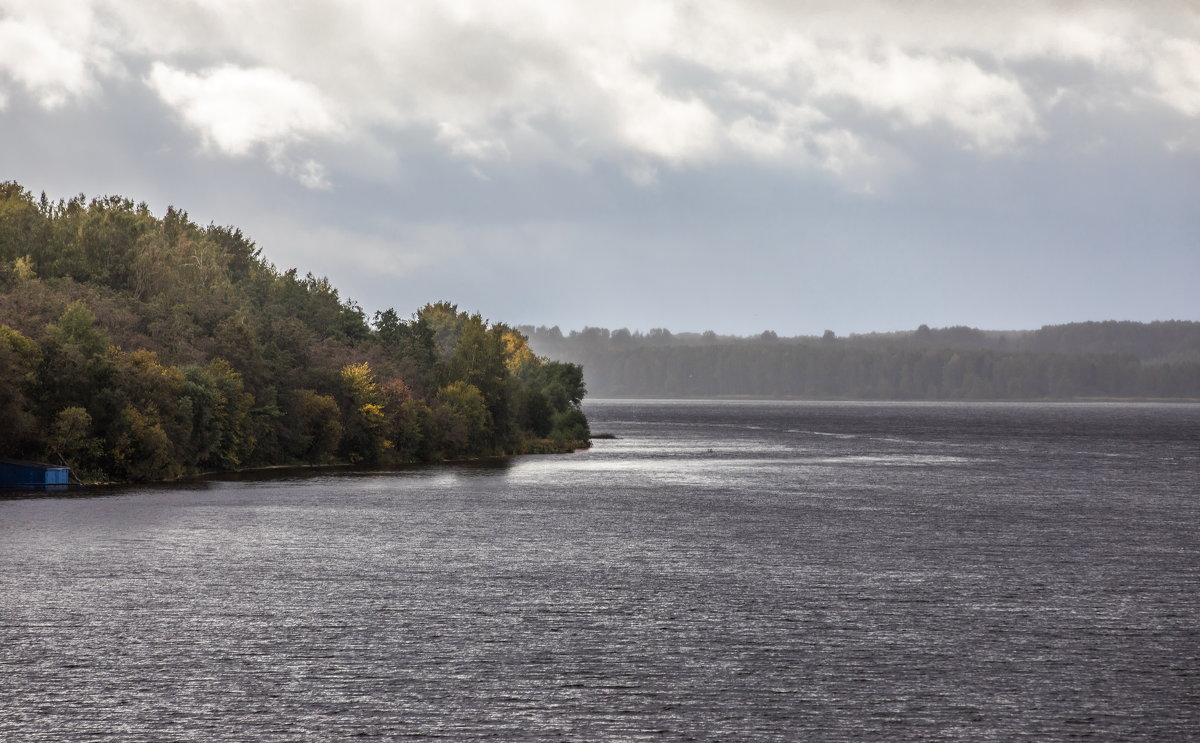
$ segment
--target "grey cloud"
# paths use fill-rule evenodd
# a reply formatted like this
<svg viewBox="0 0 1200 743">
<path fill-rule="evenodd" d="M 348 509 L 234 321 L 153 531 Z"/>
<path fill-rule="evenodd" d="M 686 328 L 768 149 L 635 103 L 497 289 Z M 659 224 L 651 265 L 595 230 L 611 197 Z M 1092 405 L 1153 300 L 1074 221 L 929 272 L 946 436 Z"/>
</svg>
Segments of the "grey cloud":
<svg viewBox="0 0 1200 743">
<path fill-rule="evenodd" d="M 63 48 L 57 58 L 75 60 L 52 76 L 34 77 L 37 64 L 0 60 L 10 79 L 48 103 L 81 96 L 115 69 L 138 70 L 197 135 L 232 155 L 244 155 L 253 141 L 276 153 L 300 138 L 351 136 L 381 129 L 418 127 L 436 145 L 465 160 L 501 162 L 541 157 L 572 162 L 632 157 L 671 166 L 700 165 L 779 152 L 796 168 L 817 167 L 845 179 L 861 178 L 886 127 L 867 133 L 838 115 L 847 102 L 892 128 L 941 128 L 951 145 L 991 153 L 1020 147 L 1039 134 L 1046 105 L 1021 76 L 1021 62 L 1058 58 L 1092 66 L 1121 106 L 1150 95 L 1188 117 L 1200 112 L 1195 15 L 1180 4 L 1138 14 L 1119 5 L 1039 4 L 964 12 L 958 3 L 860 4 L 732 4 L 630 3 L 627 8 L 582 4 L 568 12 L 538 3 L 411 3 L 402 6 L 264 2 L 206 12 L 189 3 L 141 4 L 97 1 L 87 5 L 91 26 L 63 28 L 57 22 L 12 11 L 0 27 L 32 48 Z M 814 111 L 826 120 L 797 123 L 795 111 Z M 730 86 L 750 95 L 731 99 Z M 1179 23 L 1162 23 L 1168 9 Z"/>
<path fill-rule="evenodd" d="M 0 175 L 55 196 L 114 193 L 187 208 L 198 221 L 237 224 L 279 265 L 323 274 L 369 309 L 407 309 L 443 297 L 505 321 L 753 332 L 861 331 L 956 323 L 1014 327 L 1075 319 L 1197 317 L 1200 222 L 1186 196 L 1200 193 L 1200 139 L 1190 97 L 1200 87 L 1185 62 L 1200 28 L 1187 4 L 1160 3 L 1143 12 L 1123 3 L 1028 3 L 967 12 L 958 3 L 804 3 L 456 4 L 361 4 L 353 14 L 334 2 L 240 4 L 237 14 L 185 2 L 147 5 L 110 1 L 26 12 L 0 0 L 0 23 L 30 23 L 79 56 L 60 84 L 29 78 L 24 61 L 0 53 L 0 126 L 13 147 L 0 150 Z"/>
</svg>

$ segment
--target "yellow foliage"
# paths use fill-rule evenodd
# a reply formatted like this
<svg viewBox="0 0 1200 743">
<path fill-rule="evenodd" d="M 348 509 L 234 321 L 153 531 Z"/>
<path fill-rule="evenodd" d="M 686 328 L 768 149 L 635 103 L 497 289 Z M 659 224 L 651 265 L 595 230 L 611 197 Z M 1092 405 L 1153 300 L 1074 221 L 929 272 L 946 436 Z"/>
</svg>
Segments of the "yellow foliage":
<svg viewBox="0 0 1200 743">
<path fill-rule="evenodd" d="M 533 364 L 536 358 L 529 347 L 526 338 L 520 333 L 514 330 L 510 330 L 502 335 L 504 346 L 505 364 L 510 374 L 517 375 L 524 369 Z"/>
<path fill-rule="evenodd" d="M 13 272 L 16 278 L 21 281 L 26 281 L 31 280 L 37 277 L 36 271 L 33 266 L 32 256 L 26 255 L 15 259 L 14 263 Z"/>
<path fill-rule="evenodd" d="M 6 325 L 0 325 L 0 350 L 11 350 L 19 364 L 29 373 L 35 373 L 38 365 L 42 358 L 42 353 L 36 342 L 14 329 Z"/>
<path fill-rule="evenodd" d="M 367 403 L 359 407 L 359 413 L 364 421 L 369 427 L 382 426 L 385 421 L 385 415 L 383 406 L 371 403 Z"/>
<path fill-rule="evenodd" d="M 365 403 L 375 399 L 378 394 L 378 384 L 368 362 L 357 364 L 350 364 L 343 367 L 340 371 L 341 380 L 356 402 Z"/>
</svg>

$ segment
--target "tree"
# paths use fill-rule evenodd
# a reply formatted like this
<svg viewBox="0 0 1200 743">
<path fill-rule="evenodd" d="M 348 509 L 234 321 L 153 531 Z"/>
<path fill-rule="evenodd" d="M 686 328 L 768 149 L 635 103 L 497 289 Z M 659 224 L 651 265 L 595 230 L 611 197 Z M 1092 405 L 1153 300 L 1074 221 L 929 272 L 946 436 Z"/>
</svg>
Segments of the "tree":
<svg viewBox="0 0 1200 743">
<path fill-rule="evenodd" d="M 104 469 L 101 460 L 103 452 L 103 442 L 93 435 L 91 415 L 82 407 L 68 407 L 58 412 L 51 428 L 48 442 L 50 451 L 54 454 L 55 461 L 64 461 L 76 471 L 92 472 Z"/>
<path fill-rule="evenodd" d="M 61 345 L 73 347 L 85 358 L 91 358 L 103 354 L 110 344 L 109 336 L 103 329 L 96 327 L 96 316 L 85 303 L 78 301 L 69 305 L 56 322 L 49 327 L 49 338 Z"/>
<path fill-rule="evenodd" d="M 224 359 L 216 358 L 203 367 L 194 365 L 185 369 L 181 395 L 180 411 L 189 433 L 186 449 L 191 465 L 203 469 L 231 469 L 239 466 L 254 448 L 253 424 L 250 414 L 254 397 L 245 391 L 240 375 Z"/>
<path fill-rule="evenodd" d="M 386 422 L 382 397 L 374 374 L 367 362 L 343 366 L 340 371 L 343 430 L 341 445 L 341 454 L 350 461 L 376 463 L 382 458 L 386 444 Z"/>
<path fill-rule="evenodd" d="M 586 416 L 578 409 L 573 408 L 557 413 L 554 417 L 550 438 L 563 443 L 583 443 L 590 439 L 590 432 Z"/>
<path fill-rule="evenodd" d="M 429 409 L 400 378 L 394 378 L 379 385 L 379 396 L 383 409 L 384 422 L 385 448 L 390 449 L 392 458 L 396 461 L 404 462 L 413 461 L 421 458 L 425 442 L 424 428 Z"/>
<path fill-rule="evenodd" d="M 341 298 L 328 279 L 275 269 L 235 227 L 198 227 L 183 210 L 171 207 L 157 220 L 145 205 L 117 196 L 88 199 L 82 195 L 52 204 L 12 184 L 0 184 L 0 314 L 11 327 L 0 328 L 0 439 L 6 454 L 38 458 L 63 456 L 99 479 L 149 479 L 258 464 L 341 461 L 396 461 L 520 451 L 553 431 L 556 414 L 577 406 L 582 394 L 582 371 L 548 363 L 534 353 L 522 332 L 445 302 L 427 305 L 406 322 L 392 309 L 377 313 L 369 327 L 361 306 Z M 608 331 L 592 328 L 587 334 L 607 343 Z M 546 335 L 563 339 L 557 327 Z"/>
<path fill-rule="evenodd" d="M 37 420 L 34 414 L 32 397 L 38 381 L 37 374 L 42 355 L 39 347 L 34 341 L 8 326 L 0 325 L 0 422 L 0 451 L 18 452 L 30 449 L 35 442 L 37 430 Z"/>
<path fill-rule="evenodd" d="M 334 398 L 309 389 L 300 389 L 290 395 L 288 415 L 290 424 L 288 429 L 292 434 L 289 450 L 293 455 L 314 465 L 329 461 L 337 451 L 343 431 L 338 405 Z"/>
<path fill-rule="evenodd" d="M 182 469 L 174 454 L 173 446 L 161 423 L 155 422 L 132 406 L 126 406 L 121 412 L 116 422 L 110 429 L 108 439 L 109 456 L 116 474 L 123 479 L 138 481 L 154 480 L 175 477 L 182 474 Z"/>
<path fill-rule="evenodd" d="M 478 388 L 468 382 L 456 381 L 439 390 L 435 399 L 437 406 L 435 410 L 443 430 L 439 431 L 440 440 L 434 438 L 448 457 L 456 457 L 472 454 L 476 455 L 486 453 L 490 435 L 491 418 L 483 395 Z"/>
</svg>

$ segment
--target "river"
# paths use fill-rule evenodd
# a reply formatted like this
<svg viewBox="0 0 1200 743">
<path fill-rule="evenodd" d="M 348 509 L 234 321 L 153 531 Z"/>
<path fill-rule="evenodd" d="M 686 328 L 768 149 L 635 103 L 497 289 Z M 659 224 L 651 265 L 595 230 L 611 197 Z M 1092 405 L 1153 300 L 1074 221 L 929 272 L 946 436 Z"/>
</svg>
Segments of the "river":
<svg viewBox="0 0 1200 743">
<path fill-rule="evenodd" d="M 291 471 L 0 501 L 0 740 L 362 740 L 703 741 L 1176 740 L 1196 738 L 1200 721 L 1200 405 L 938 404 L 594 401 L 586 406 L 594 430 L 616 434 L 585 452 L 387 471 Z"/>
</svg>

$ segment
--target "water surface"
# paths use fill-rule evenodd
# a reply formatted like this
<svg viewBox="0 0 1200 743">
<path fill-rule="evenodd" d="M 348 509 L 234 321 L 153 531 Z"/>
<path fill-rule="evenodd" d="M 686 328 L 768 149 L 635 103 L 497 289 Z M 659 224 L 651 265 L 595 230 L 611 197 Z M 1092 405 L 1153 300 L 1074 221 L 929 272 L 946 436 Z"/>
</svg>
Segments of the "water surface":
<svg viewBox="0 0 1200 743">
<path fill-rule="evenodd" d="M 109 491 L 100 496 L 0 500 L 0 740 L 302 740 L 362 738 L 429 740 L 1056 740 L 1185 740 L 1200 731 L 1200 406 L 629 402 L 589 402 L 593 429 L 619 435 L 583 453 L 384 472 L 300 473 Z"/>
</svg>

